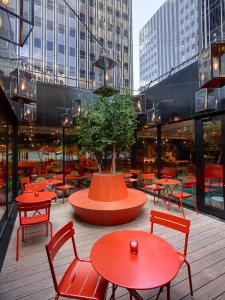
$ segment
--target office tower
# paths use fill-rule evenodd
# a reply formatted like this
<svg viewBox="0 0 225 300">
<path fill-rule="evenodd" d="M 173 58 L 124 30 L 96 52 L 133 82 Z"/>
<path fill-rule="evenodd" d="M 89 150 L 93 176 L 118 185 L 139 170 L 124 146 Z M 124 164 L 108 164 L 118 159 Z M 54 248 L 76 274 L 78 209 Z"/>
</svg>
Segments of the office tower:
<svg viewBox="0 0 225 300">
<path fill-rule="evenodd" d="M 17 56 L 25 62 L 24 67 L 28 71 L 33 72 L 37 80 L 42 81 L 72 86 L 87 89 L 91 89 L 103 84 L 103 76 L 99 71 L 92 68 L 93 63 L 102 55 L 106 55 L 114 60 L 118 61 L 118 67 L 114 69 L 111 76 L 106 80 L 118 89 L 131 89 L 132 83 L 132 0 L 67 0 L 67 2 L 78 15 L 81 20 L 81 22 L 71 9 L 67 6 L 63 0 L 34 0 L 34 29 L 23 47 L 17 49 Z M 11 1 L 9 5 L 16 7 L 16 1 Z M 88 26 L 93 35 L 92 36 L 84 25 Z M 98 39 L 99 43 L 95 40 L 94 35 Z"/>
<path fill-rule="evenodd" d="M 195 56 L 199 53 L 199 41 L 198 30 L 199 26 L 198 21 L 198 0 L 167 0 L 150 19 L 141 30 L 139 35 L 140 49 L 140 84 L 143 86 L 158 78 L 157 82 L 163 79 L 163 75 L 167 72 L 167 77 L 171 69 L 183 64 L 178 70 L 197 59 Z"/>
</svg>

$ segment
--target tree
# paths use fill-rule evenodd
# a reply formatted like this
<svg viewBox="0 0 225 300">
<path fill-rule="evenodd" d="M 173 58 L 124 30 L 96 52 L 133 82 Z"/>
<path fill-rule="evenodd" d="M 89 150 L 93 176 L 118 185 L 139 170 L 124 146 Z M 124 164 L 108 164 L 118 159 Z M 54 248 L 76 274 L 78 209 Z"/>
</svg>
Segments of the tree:
<svg viewBox="0 0 225 300">
<path fill-rule="evenodd" d="M 98 166 L 99 172 L 101 172 L 102 157 L 106 151 L 110 149 L 112 156 L 111 172 L 116 172 L 116 161 L 117 153 L 122 152 L 129 151 L 130 148 L 135 141 L 134 133 L 136 126 L 136 115 L 133 106 L 132 100 L 130 95 L 127 94 L 123 95 L 115 95 L 111 97 L 107 97 L 101 96 L 93 101 L 93 103 L 89 104 L 85 112 L 76 119 L 76 126 L 79 136 L 78 142 L 83 152 L 91 152 Z"/>
</svg>

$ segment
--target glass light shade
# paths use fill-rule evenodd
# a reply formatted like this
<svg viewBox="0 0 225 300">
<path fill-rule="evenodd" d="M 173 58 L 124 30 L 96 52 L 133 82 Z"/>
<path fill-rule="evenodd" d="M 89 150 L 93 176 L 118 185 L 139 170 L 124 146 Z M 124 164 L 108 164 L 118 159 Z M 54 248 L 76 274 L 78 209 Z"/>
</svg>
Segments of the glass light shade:
<svg viewBox="0 0 225 300">
<path fill-rule="evenodd" d="M 161 113 L 159 109 L 155 106 L 152 107 L 154 108 L 147 110 L 147 124 L 152 125 L 156 125 L 161 123 Z"/>
<path fill-rule="evenodd" d="M 10 98 L 15 98 L 27 100 L 30 102 L 35 101 L 36 99 L 37 87 L 37 83 L 34 77 L 31 73 L 18 69 L 17 69 L 10 73 Z"/>
<path fill-rule="evenodd" d="M 213 111 L 218 109 L 219 102 L 218 101 L 218 90 L 216 89 L 203 89 L 195 93 L 195 110 L 196 112 Z"/>
<path fill-rule="evenodd" d="M 199 57 L 199 75 L 200 87 L 205 88 L 217 88 L 221 87 L 225 85 L 225 43 L 212 43 L 209 47 L 202 52 Z"/>
<path fill-rule="evenodd" d="M 146 105 L 145 96 L 143 95 L 137 95 L 133 97 L 134 108 L 136 113 L 139 115 L 142 114 L 146 114 Z"/>
<path fill-rule="evenodd" d="M 60 123 L 61 127 L 68 128 L 74 127 L 73 126 L 73 120 L 72 116 L 68 113 L 65 113 L 61 115 L 60 119 Z"/>
<path fill-rule="evenodd" d="M 37 108 L 36 103 L 24 103 L 23 106 L 22 114 L 23 112 L 22 119 L 24 121 L 36 121 L 37 115 Z"/>
<path fill-rule="evenodd" d="M 32 30 L 34 25 L 34 0 L 22 0 L 18 1 L 0 0 L 0 38 L 8 42 L 16 45 L 23 46 L 25 42 Z"/>
</svg>

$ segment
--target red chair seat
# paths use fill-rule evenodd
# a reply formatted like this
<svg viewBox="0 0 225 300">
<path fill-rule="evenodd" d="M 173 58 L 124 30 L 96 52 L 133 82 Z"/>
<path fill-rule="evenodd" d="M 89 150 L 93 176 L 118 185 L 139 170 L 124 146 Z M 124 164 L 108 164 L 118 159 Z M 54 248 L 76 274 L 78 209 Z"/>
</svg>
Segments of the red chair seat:
<svg viewBox="0 0 225 300">
<path fill-rule="evenodd" d="M 192 197 L 192 194 L 181 191 L 180 192 L 174 193 L 169 194 L 168 196 L 170 196 L 178 198 L 187 198 Z"/>
<path fill-rule="evenodd" d="M 164 190 L 164 187 L 153 184 L 154 185 L 149 185 L 145 186 L 145 188 L 155 191 Z"/>
<path fill-rule="evenodd" d="M 67 190 L 68 189 L 73 189 L 74 187 L 70 185 L 61 185 L 63 186 L 58 186 L 57 189 L 63 191 Z"/>
<path fill-rule="evenodd" d="M 92 264 L 88 261 L 80 261 L 75 258 L 71 264 L 62 278 L 61 282 L 59 284 L 59 295 L 67 297 L 72 297 L 76 294 L 82 297 L 89 297 L 95 299 L 104 299 L 106 288 L 108 284 L 106 280 L 96 273 L 92 266 Z"/>
<path fill-rule="evenodd" d="M 27 225 L 25 226 L 37 224 L 48 221 L 48 214 L 40 214 L 42 215 L 38 215 L 29 217 L 21 217 L 21 225 Z"/>
</svg>

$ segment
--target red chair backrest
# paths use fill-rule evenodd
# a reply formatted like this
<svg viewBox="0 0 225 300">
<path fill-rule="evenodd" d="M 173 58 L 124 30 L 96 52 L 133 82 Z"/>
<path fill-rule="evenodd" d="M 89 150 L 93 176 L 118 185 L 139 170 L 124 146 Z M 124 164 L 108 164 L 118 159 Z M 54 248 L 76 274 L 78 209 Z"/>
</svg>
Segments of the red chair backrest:
<svg viewBox="0 0 225 300">
<path fill-rule="evenodd" d="M 153 173 L 146 173 L 142 175 L 144 180 L 147 180 L 155 178 L 155 174 Z"/>
<path fill-rule="evenodd" d="M 128 171 L 132 174 L 136 174 L 137 176 L 140 172 L 140 170 L 134 169 L 130 169 L 130 171 Z"/>
<path fill-rule="evenodd" d="M 18 207 L 20 223 L 21 225 L 21 218 L 24 217 L 22 218 L 26 217 L 26 214 L 27 212 L 45 210 L 48 216 L 47 220 L 51 219 L 50 218 L 50 214 L 51 202 L 52 201 L 48 200 L 47 201 L 31 203 L 18 203 Z M 30 221 L 32 217 L 29 217 Z"/>
<path fill-rule="evenodd" d="M 206 165 L 205 168 L 205 178 L 209 178 L 222 179 L 223 177 L 223 170 L 222 165 Z"/>
<path fill-rule="evenodd" d="M 45 246 L 46 248 L 49 263 L 53 280 L 56 291 L 58 291 L 58 285 L 56 276 L 53 263 L 54 259 L 54 258 L 58 252 L 67 241 L 71 239 L 73 245 L 74 253 L 76 258 L 78 257 L 77 254 L 75 242 L 74 237 L 75 230 L 74 230 L 72 221 L 70 221 L 70 222 L 60 229 L 52 238 L 49 243 Z"/>
<path fill-rule="evenodd" d="M 189 236 L 190 226 L 190 220 L 180 217 L 175 216 L 170 214 L 159 212 L 160 211 L 151 210 L 150 215 L 151 229 L 151 233 L 153 233 L 153 228 L 154 224 L 162 225 L 163 226 L 168 227 L 175 230 L 185 234 L 184 254 L 185 258 L 187 253 L 188 234 Z"/>
<path fill-rule="evenodd" d="M 25 178 L 20 178 L 21 189 L 23 193 L 25 190 L 25 184 L 32 182 L 30 181 L 30 177 L 23 177 Z"/>
</svg>

